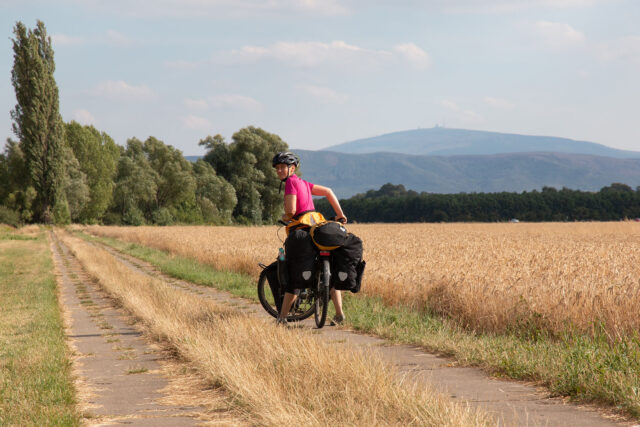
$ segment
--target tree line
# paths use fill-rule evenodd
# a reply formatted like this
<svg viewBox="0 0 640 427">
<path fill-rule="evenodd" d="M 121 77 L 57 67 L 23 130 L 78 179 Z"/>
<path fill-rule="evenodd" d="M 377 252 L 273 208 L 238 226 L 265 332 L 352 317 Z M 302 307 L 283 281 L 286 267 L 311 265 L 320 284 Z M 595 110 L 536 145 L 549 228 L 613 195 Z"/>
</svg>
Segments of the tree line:
<svg viewBox="0 0 640 427">
<path fill-rule="evenodd" d="M 109 135 L 92 127 L 73 122 L 62 124 L 62 136 L 56 159 L 60 161 L 53 179 L 56 184 L 46 188 L 36 185 L 32 177 L 34 165 L 25 153 L 29 148 L 26 144 L 8 139 L 4 154 L 0 154 L 0 223 L 16 224 L 38 222 L 64 224 L 73 223 L 95 223 L 133 225 L 153 224 L 166 225 L 177 223 L 202 224 L 259 224 L 276 222 L 282 213 L 282 195 L 278 194 L 278 179 L 270 163 L 274 152 L 287 150 L 287 145 L 276 135 L 255 127 L 243 128 L 234 134 L 231 143 L 226 143 L 221 135 L 209 136 L 198 143 L 209 149 L 204 157 L 193 163 L 185 159 L 180 151 L 151 136 L 144 141 L 134 138 L 128 140 L 125 147 L 117 145 Z"/>
<path fill-rule="evenodd" d="M 604 187 L 598 192 L 589 192 L 564 188 L 559 190 L 552 187 L 545 187 L 540 191 L 535 190 L 522 192 L 438 194 L 406 190 L 404 186 L 387 183 L 377 190 L 371 190 L 340 201 L 342 208 L 352 222 L 485 222 L 508 221 L 514 219 L 537 222 L 546 221 L 605 221 L 640 218 L 640 187 L 633 189 L 628 185 L 617 183 Z M 331 214 L 331 207 L 326 201 L 321 200 L 316 203 L 316 208 L 324 214 Z"/>
<path fill-rule="evenodd" d="M 127 225 L 189 223 L 224 224 L 234 223 L 258 224 L 275 222 L 281 214 L 282 202 L 278 190 L 278 179 L 270 163 L 275 152 L 288 150 L 287 144 L 278 136 L 256 127 L 246 127 L 235 133 L 228 144 L 221 135 L 208 136 L 198 143 L 208 149 L 204 158 L 192 163 L 185 159 L 180 151 L 154 137 L 142 141 L 136 138 L 129 139 L 124 147 L 117 145 L 109 135 L 91 126 L 63 122 L 60 114 L 58 89 L 53 74 L 55 68 L 53 48 L 43 22 L 39 21 L 34 29 L 28 29 L 20 21 L 15 25 L 13 42 L 14 62 L 11 78 L 18 103 L 11 112 L 16 140 L 8 139 L 4 151 L 0 156 L 0 223 L 99 223 Z"/>
</svg>

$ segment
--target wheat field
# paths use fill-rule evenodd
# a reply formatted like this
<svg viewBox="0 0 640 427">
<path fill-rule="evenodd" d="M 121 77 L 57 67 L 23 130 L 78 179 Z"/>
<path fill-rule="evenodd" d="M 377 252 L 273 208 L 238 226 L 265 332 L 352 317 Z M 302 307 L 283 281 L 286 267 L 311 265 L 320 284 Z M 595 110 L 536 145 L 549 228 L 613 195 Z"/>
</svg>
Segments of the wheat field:
<svg viewBox="0 0 640 427">
<path fill-rule="evenodd" d="M 640 224 L 632 222 L 591 223 L 451 224 L 383 224 L 349 225 L 348 229 L 363 239 L 367 264 L 363 286 L 363 293 L 382 297 L 388 304 L 409 306 L 416 309 L 428 309 L 452 318 L 469 329 L 498 332 L 527 324 L 556 334 L 573 328 L 583 332 L 604 330 L 614 341 L 640 329 L 640 237 Z M 114 227 L 90 226 L 85 229 L 95 235 L 110 237 L 157 248 L 179 255 L 190 257 L 219 269 L 245 273 L 258 277 L 258 262 L 269 263 L 274 259 L 285 233 L 274 226 L 242 227 L 177 226 L 173 227 Z"/>
</svg>

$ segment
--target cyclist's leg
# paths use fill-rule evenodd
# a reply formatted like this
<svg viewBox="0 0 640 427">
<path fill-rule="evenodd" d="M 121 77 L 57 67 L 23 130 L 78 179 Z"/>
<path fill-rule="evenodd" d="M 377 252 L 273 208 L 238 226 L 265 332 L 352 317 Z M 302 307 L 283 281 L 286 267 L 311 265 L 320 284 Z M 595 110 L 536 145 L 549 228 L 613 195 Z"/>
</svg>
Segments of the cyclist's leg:
<svg viewBox="0 0 640 427">
<path fill-rule="evenodd" d="M 288 317 L 287 316 L 290 310 L 292 305 L 295 301 L 297 297 L 298 296 L 294 293 L 286 292 L 285 293 L 281 310 L 279 316 L 280 319 L 284 319 Z"/>
<path fill-rule="evenodd" d="M 341 291 L 331 288 L 331 290 L 330 294 L 335 308 L 336 314 L 336 316 L 340 318 L 344 318 L 344 315 L 342 306 L 342 302 Z"/>
</svg>

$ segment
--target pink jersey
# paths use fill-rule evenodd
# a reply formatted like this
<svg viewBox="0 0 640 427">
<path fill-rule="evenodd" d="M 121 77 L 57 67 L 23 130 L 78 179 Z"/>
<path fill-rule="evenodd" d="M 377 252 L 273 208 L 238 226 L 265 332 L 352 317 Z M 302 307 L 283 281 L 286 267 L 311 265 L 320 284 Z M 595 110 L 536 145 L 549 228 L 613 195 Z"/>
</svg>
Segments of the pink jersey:
<svg viewBox="0 0 640 427">
<path fill-rule="evenodd" d="M 293 175 L 288 178 L 285 184 L 285 195 L 296 195 L 296 214 L 302 213 L 302 212 L 315 210 L 312 197 L 312 192 L 313 184 L 301 179 L 297 175 Z"/>
</svg>

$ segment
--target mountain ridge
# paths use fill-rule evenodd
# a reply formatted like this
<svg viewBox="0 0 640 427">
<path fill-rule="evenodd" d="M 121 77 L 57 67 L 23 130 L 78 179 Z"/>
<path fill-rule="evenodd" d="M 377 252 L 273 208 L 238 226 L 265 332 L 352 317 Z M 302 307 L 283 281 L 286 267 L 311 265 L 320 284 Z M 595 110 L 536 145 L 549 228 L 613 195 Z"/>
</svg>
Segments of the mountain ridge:
<svg viewBox="0 0 640 427">
<path fill-rule="evenodd" d="M 339 198 L 345 198 L 380 187 L 386 183 L 401 184 L 408 189 L 433 193 L 516 192 L 539 190 L 544 187 L 567 188 L 586 191 L 596 191 L 613 183 L 622 183 L 633 187 L 640 186 L 640 152 L 620 150 L 589 142 L 553 137 L 546 137 L 435 127 L 436 128 L 402 131 L 343 143 L 317 151 L 292 149 L 301 159 L 300 170 L 305 180 L 331 187 Z M 199 156 L 186 156 L 194 162 Z"/>
<path fill-rule="evenodd" d="M 408 189 L 433 193 L 488 192 L 519 192 L 550 187 L 590 191 L 596 191 L 615 182 L 623 183 L 634 187 L 640 185 L 640 159 L 624 159 L 583 154 L 545 152 L 529 153 L 503 153 L 490 155 L 436 156 L 410 156 L 400 153 L 376 153 L 354 154 L 326 151 L 294 150 L 301 158 L 301 170 L 303 178 L 311 182 L 331 187 L 340 199 L 378 188 L 387 183 L 402 184 Z"/>
<path fill-rule="evenodd" d="M 635 158 L 640 159 L 640 152 L 616 149 L 597 143 L 558 137 L 528 135 L 461 129 L 448 128 L 436 126 L 432 128 L 408 130 L 389 133 L 368 138 L 359 139 L 331 146 L 320 150 L 356 154 L 361 154 L 378 152 L 399 153 L 414 155 L 435 155 L 440 156 L 463 155 L 484 155 L 509 153 L 551 152 L 595 155 L 618 158 Z"/>
</svg>

